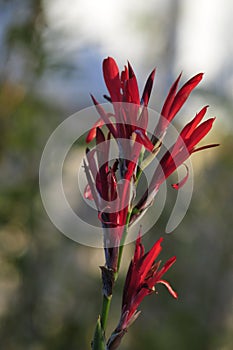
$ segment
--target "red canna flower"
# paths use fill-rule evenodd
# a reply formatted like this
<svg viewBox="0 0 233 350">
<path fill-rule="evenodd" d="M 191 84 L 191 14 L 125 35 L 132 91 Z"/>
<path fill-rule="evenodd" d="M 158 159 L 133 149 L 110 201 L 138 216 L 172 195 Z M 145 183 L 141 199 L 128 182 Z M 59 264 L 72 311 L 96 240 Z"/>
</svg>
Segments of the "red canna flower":
<svg viewBox="0 0 233 350">
<path fill-rule="evenodd" d="M 177 294 L 168 282 L 162 279 L 163 276 L 176 261 L 176 257 L 170 258 L 160 269 L 161 261 L 155 262 L 162 249 L 161 244 L 163 240 L 161 237 L 153 246 L 149 252 L 145 253 L 144 248 L 141 242 L 141 237 L 139 236 L 136 242 L 134 256 L 130 264 L 127 275 L 124 287 L 123 295 L 121 316 L 120 321 L 116 329 L 113 333 L 108 342 L 108 349 L 111 350 L 115 349 L 119 344 L 128 327 L 134 322 L 139 315 L 138 307 L 146 296 L 156 292 L 156 284 L 162 284 L 166 286 L 170 294 L 177 300 Z"/>
<path fill-rule="evenodd" d="M 155 284 L 161 283 L 165 285 L 170 293 L 175 298 L 177 298 L 177 294 L 172 288 L 169 283 L 161 279 L 165 272 L 176 262 L 176 257 L 171 257 L 159 271 L 161 261 L 155 262 L 162 249 L 161 244 L 164 238 L 160 238 L 153 246 L 149 252 L 145 253 L 143 244 L 142 246 L 140 235 L 136 242 L 134 256 L 129 267 L 124 288 L 122 306 L 122 313 L 121 324 L 123 329 L 127 328 L 130 323 L 137 313 L 137 309 L 144 297 L 155 292 Z"/>
</svg>

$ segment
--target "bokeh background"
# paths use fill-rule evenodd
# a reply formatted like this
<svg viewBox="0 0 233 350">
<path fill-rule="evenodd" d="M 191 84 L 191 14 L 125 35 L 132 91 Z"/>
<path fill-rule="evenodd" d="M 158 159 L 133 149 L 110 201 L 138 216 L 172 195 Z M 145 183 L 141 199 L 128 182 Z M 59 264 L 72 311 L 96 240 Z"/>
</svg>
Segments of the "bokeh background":
<svg viewBox="0 0 233 350">
<path fill-rule="evenodd" d="M 99 265 L 104 263 L 102 250 L 82 246 L 70 240 L 56 230 L 47 216 L 41 202 L 38 183 L 38 173 L 40 158 L 47 139 L 56 126 L 74 112 L 91 105 L 89 91 L 102 101 L 102 94 L 106 92 L 102 77 L 101 66 L 103 58 L 110 55 L 115 57 L 121 68 L 128 58 L 136 71 L 141 89 L 149 72 L 157 65 L 157 74 L 150 106 L 159 110 L 170 85 L 182 70 L 184 81 L 198 72 L 205 71 L 205 77 L 199 88 L 195 90 L 186 106 L 177 116 L 177 127 L 185 124 L 205 103 L 210 105 L 208 116 L 217 115 L 217 121 L 208 141 L 221 143 L 221 147 L 192 155 L 195 173 L 194 192 L 191 205 L 185 218 L 172 235 L 164 235 L 164 228 L 176 195 L 172 189 L 168 192 L 166 207 L 156 226 L 142 238 L 147 248 L 162 234 L 165 238 L 162 260 L 176 254 L 178 261 L 166 277 L 179 293 L 179 301 L 174 301 L 163 288 L 159 288 L 159 295 L 148 297 L 141 306 L 142 314 L 127 334 L 121 346 L 122 350 L 156 349 L 167 350 L 174 349 L 229 350 L 233 348 L 233 254 L 232 214 L 233 200 L 232 171 L 233 131 L 233 55 L 232 26 L 233 4 L 232 0 L 149 0 L 145 1 L 85 0 L 0 0 L 0 251 L 0 350 L 88 350 L 97 315 L 100 311 L 101 289 Z M 124 276 L 133 245 L 128 245 L 122 273 L 117 283 L 111 313 L 109 332 L 117 324 Z"/>
</svg>

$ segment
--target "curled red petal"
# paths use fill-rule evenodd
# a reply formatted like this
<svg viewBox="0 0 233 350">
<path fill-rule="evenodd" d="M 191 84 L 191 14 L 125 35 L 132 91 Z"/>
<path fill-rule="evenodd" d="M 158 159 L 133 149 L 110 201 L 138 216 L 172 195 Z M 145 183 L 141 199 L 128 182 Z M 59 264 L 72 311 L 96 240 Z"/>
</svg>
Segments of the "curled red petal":
<svg viewBox="0 0 233 350">
<path fill-rule="evenodd" d="M 177 183 L 172 185 L 172 186 L 174 189 L 178 190 L 186 183 L 189 176 L 189 170 L 186 164 L 182 164 L 185 166 L 187 172 L 185 176 L 181 181 Z"/>
<path fill-rule="evenodd" d="M 160 280 L 156 282 L 164 285 L 165 285 L 171 295 L 176 299 L 178 299 L 178 294 L 176 293 L 168 282 L 164 280 Z"/>
<path fill-rule="evenodd" d="M 217 147 L 221 145 L 219 144 L 207 144 L 209 145 L 202 146 L 197 148 L 192 151 L 192 153 L 196 152 L 210 148 Z"/>
</svg>

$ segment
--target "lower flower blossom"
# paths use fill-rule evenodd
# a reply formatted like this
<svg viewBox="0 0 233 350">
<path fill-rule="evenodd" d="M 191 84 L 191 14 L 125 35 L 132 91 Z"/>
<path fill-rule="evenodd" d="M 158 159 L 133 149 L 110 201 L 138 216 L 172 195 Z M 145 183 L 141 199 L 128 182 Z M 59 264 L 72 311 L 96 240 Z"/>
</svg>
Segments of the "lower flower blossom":
<svg viewBox="0 0 233 350">
<path fill-rule="evenodd" d="M 155 261 L 162 250 L 161 243 L 164 238 L 160 238 L 146 254 L 144 248 L 141 242 L 141 238 L 140 234 L 136 242 L 134 255 L 129 267 L 124 287 L 122 304 L 121 317 L 118 325 L 108 342 L 108 349 L 113 350 L 117 348 L 123 336 L 126 332 L 128 328 L 136 319 L 139 316 L 140 312 L 138 308 L 144 298 L 153 293 L 157 293 L 156 288 L 156 284 L 163 284 L 168 290 L 171 295 L 176 299 L 179 297 L 167 281 L 162 279 L 163 276 L 176 261 L 176 257 L 171 257 L 160 269 L 161 261 Z"/>
</svg>

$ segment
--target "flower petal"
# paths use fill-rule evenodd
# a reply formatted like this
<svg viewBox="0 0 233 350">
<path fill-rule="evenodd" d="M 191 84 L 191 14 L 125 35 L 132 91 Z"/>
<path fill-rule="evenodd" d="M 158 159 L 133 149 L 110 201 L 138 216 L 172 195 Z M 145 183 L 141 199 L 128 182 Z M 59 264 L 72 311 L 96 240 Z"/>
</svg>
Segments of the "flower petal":
<svg viewBox="0 0 233 350">
<path fill-rule="evenodd" d="M 140 276 L 141 283 L 145 279 L 155 260 L 158 256 L 162 249 L 161 244 L 161 243 L 163 240 L 162 236 L 160 239 L 156 241 L 152 248 L 150 250 L 145 256 L 142 263 L 141 264 L 140 269 L 141 277 Z"/>
<path fill-rule="evenodd" d="M 102 118 L 100 118 L 100 120 L 99 118 L 95 124 L 94 124 L 92 128 L 89 132 L 86 138 L 86 143 L 88 143 L 92 141 L 96 136 L 96 128 L 99 127 L 99 128 L 103 126 L 105 124 Z"/>
<path fill-rule="evenodd" d="M 145 106 L 143 106 L 139 112 L 140 112 L 139 116 L 137 120 L 137 126 L 142 129 L 145 130 L 147 129 L 148 123 L 148 108 Z"/>
<path fill-rule="evenodd" d="M 178 299 L 178 294 L 176 293 L 168 282 L 164 280 L 160 280 L 156 282 L 162 284 L 166 286 L 170 294 L 176 299 Z"/>
<path fill-rule="evenodd" d="M 125 82 L 129 79 L 128 68 L 125 66 L 123 71 L 121 73 L 121 86 L 124 91 Z"/>
<path fill-rule="evenodd" d="M 188 141 L 185 141 L 187 148 L 191 151 L 195 145 L 205 137 L 208 133 L 212 127 L 213 123 L 214 122 L 216 118 L 211 118 L 207 120 L 206 120 L 195 129 Z"/>
<path fill-rule="evenodd" d="M 156 69 L 154 69 L 149 76 L 146 82 L 144 90 L 142 96 L 141 100 L 141 104 L 147 107 L 151 93 L 151 92 L 153 85 L 155 74 Z"/>
<path fill-rule="evenodd" d="M 172 257 L 168 260 L 157 274 L 157 276 L 154 276 L 158 279 L 156 281 L 155 279 L 155 283 L 158 283 L 158 280 L 160 280 L 160 279 L 170 268 L 175 262 L 176 261 L 176 257 L 174 257 L 176 256 Z"/>
<path fill-rule="evenodd" d="M 119 75 L 119 70 L 117 65 L 115 61 L 112 57 L 107 57 L 103 62 L 103 73 L 105 82 L 111 97 L 112 102 L 120 102 L 121 100 L 121 92 L 120 94 L 121 83 Z"/>
<path fill-rule="evenodd" d="M 132 68 L 132 67 L 128 61 L 129 80 L 126 83 L 126 87 L 128 94 L 126 103 L 127 102 L 134 103 L 134 104 L 139 105 L 140 103 L 139 91 L 136 77 Z"/>
<path fill-rule="evenodd" d="M 144 252 L 144 247 L 141 242 L 141 227 L 140 229 L 137 240 L 136 240 L 134 256 L 133 261 L 136 262 L 144 255 L 145 251 Z"/>
<path fill-rule="evenodd" d="M 106 125 L 113 136 L 116 138 L 117 136 L 116 130 L 114 126 L 110 120 L 108 116 L 108 115 L 103 108 L 96 99 L 95 99 L 93 95 L 91 95 L 92 100 L 95 105 L 96 108 L 103 121 L 103 125 L 106 124 Z"/>
<path fill-rule="evenodd" d="M 208 145 L 202 146 L 197 148 L 192 151 L 192 153 L 196 152 L 210 148 L 216 147 L 221 145 L 219 144 L 210 144 Z"/>
<path fill-rule="evenodd" d="M 178 85 L 179 82 L 182 74 L 181 72 L 180 74 L 171 87 L 168 94 L 163 106 L 161 113 L 162 117 L 166 118 L 167 120 L 169 112 L 173 102 L 175 98 Z"/>
<path fill-rule="evenodd" d="M 206 113 L 208 106 L 204 106 L 201 111 L 198 113 L 197 114 L 183 129 L 180 134 L 180 136 L 184 139 L 188 139 L 196 128 L 203 118 Z"/>
<path fill-rule="evenodd" d="M 154 132 L 152 136 L 152 141 L 154 144 L 156 143 L 158 139 L 162 138 L 163 135 L 166 128 L 167 128 L 168 122 L 168 118 L 170 109 L 173 102 L 175 98 L 178 85 L 179 81 L 181 77 L 182 73 L 180 73 L 180 74 L 173 84 L 172 85 L 166 98 L 163 106 L 162 109 L 159 121 L 155 128 Z"/>
<path fill-rule="evenodd" d="M 202 79 L 203 75 L 203 73 L 199 73 L 193 77 L 187 82 L 186 82 L 178 92 L 176 95 L 169 111 L 168 120 L 171 121 L 175 116 L 181 108 L 189 96 L 192 91 L 199 83 Z"/>
</svg>

